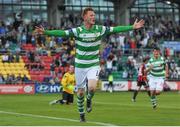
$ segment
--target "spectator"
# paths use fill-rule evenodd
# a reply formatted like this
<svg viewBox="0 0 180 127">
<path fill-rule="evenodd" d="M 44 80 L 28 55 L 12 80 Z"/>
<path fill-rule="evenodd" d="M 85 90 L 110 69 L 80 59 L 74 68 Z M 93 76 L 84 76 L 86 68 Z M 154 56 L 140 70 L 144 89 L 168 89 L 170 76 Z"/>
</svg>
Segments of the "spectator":
<svg viewBox="0 0 180 127">
<path fill-rule="evenodd" d="M 17 74 L 19 75 L 16 77 L 16 83 L 18 84 L 22 84 L 22 79 L 21 74 Z"/>
<path fill-rule="evenodd" d="M 23 78 L 22 76 L 22 81 L 25 83 L 29 83 L 30 81 L 28 77 L 24 74 Z"/>
<path fill-rule="evenodd" d="M 114 56 L 112 63 L 112 69 L 113 71 L 117 71 L 117 55 L 115 53 Z"/>
<path fill-rule="evenodd" d="M 109 58 L 108 57 L 106 64 L 107 68 L 106 66 L 106 71 L 108 74 L 109 75 L 112 71 L 112 60 Z"/>
<path fill-rule="evenodd" d="M 28 54 L 28 58 L 30 62 L 34 63 L 35 61 L 35 55 L 33 51 L 30 51 Z"/>
<path fill-rule="evenodd" d="M 2 55 L 2 62 L 9 62 L 9 55 L 6 53 Z"/>
<path fill-rule="evenodd" d="M 0 84 L 6 83 L 5 82 L 5 80 L 2 74 L 0 72 Z"/>
<path fill-rule="evenodd" d="M 19 52 L 16 52 L 15 57 L 15 62 L 19 62 L 20 60 L 20 56 Z"/>
<path fill-rule="evenodd" d="M 60 65 L 60 61 L 59 57 L 55 57 L 57 58 L 54 60 L 56 68 L 57 67 L 61 66 Z"/>
<path fill-rule="evenodd" d="M 49 44 L 50 50 L 54 50 L 56 45 L 55 39 L 56 38 L 52 37 L 50 43 Z"/>
<path fill-rule="evenodd" d="M 8 62 L 11 62 L 9 63 L 14 62 L 14 57 L 12 53 L 9 53 Z"/>
<path fill-rule="evenodd" d="M 124 69 L 122 76 L 122 78 L 127 79 L 128 77 L 128 73 L 126 69 Z"/>
<path fill-rule="evenodd" d="M 50 72 L 52 77 L 56 76 L 55 75 L 55 64 L 53 63 L 51 64 L 50 65 Z"/>
<path fill-rule="evenodd" d="M 15 84 L 15 76 L 13 74 L 9 75 L 11 74 L 7 74 L 6 84 Z"/>
<path fill-rule="evenodd" d="M 57 74 L 56 74 L 54 78 L 55 85 L 56 84 L 60 84 L 60 80 Z"/>
</svg>

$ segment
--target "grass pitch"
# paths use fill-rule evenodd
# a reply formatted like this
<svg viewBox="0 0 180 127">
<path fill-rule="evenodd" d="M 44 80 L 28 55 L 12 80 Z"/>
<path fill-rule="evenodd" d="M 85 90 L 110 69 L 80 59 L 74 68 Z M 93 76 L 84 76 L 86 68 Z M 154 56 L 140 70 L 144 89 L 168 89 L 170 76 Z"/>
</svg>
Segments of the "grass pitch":
<svg viewBox="0 0 180 127">
<path fill-rule="evenodd" d="M 153 110 L 150 100 L 148 96 L 145 92 L 140 92 L 137 97 L 137 102 L 131 102 L 132 92 L 115 92 L 113 93 L 97 92 L 93 99 L 93 111 L 90 113 L 86 113 L 87 123 L 79 123 L 79 115 L 77 111 L 76 102 L 76 96 L 75 99 L 75 103 L 72 105 L 62 105 L 58 104 L 53 106 L 49 105 L 49 102 L 55 99 L 58 99 L 62 95 L 54 94 L 47 94 L 25 95 L 0 95 L 0 126 L 53 126 L 94 126 L 113 125 L 122 126 L 126 125 L 137 126 L 172 126 L 180 126 L 180 93 L 176 92 L 163 92 L 158 98 L 158 106 L 156 110 Z"/>
</svg>

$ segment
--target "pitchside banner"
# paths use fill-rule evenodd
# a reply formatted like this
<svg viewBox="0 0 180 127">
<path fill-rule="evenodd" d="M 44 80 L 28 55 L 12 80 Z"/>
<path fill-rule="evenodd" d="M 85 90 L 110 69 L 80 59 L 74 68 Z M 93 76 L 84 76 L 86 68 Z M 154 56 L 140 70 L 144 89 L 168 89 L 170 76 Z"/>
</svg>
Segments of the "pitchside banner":
<svg viewBox="0 0 180 127">
<path fill-rule="evenodd" d="M 167 81 L 166 80 L 164 84 L 163 87 L 164 85 L 164 90 L 166 89 L 173 90 L 171 91 L 176 90 L 180 90 L 180 82 Z M 132 83 L 131 81 L 130 89 L 132 90 L 136 90 L 137 88 L 137 82 L 133 81 Z M 143 86 L 142 86 L 141 90 L 145 90 Z"/>
<path fill-rule="evenodd" d="M 0 94 L 34 94 L 35 92 L 34 85 L 33 84 L 23 85 L 10 85 L 6 84 L 8 85 L 0 85 Z"/>
<path fill-rule="evenodd" d="M 135 81 L 114 81 L 113 83 L 114 89 L 114 91 L 121 91 L 136 90 L 137 88 L 137 82 Z M 177 82 L 173 81 L 166 81 L 164 85 L 164 89 L 168 89 L 173 91 L 174 90 L 180 90 L 180 81 L 175 81 Z M 102 81 L 101 89 L 102 91 L 106 91 L 108 85 L 108 81 Z M 142 85 L 141 90 L 145 90 L 143 86 Z"/>
<path fill-rule="evenodd" d="M 61 91 L 61 86 L 58 84 L 50 85 L 52 84 L 41 84 L 37 83 L 39 84 L 35 84 L 35 93 L 60 93 Z"/>
<path fill-rule="evenodd" d="M 114 81 L 113 84 L 114 91 L 128 91 L 129 89 L 130 82 L 126 81 Z M 106 91 L 107 87 L 109 82 L 107 81 L 103 81 L 102 84 L 101 89 L 102 91 Z"/>
</svg>

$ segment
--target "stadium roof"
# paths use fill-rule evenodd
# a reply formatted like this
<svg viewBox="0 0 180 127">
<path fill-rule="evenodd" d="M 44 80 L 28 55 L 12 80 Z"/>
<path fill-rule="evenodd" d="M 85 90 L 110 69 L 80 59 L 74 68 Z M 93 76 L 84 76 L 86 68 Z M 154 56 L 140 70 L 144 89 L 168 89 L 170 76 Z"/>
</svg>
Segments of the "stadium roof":
<svg viewBox="0 0 180 127">
<path fill-rule="evenodd" d="M 172 3 L 178 3 L 176 4 L 180 5 L 180 0 L 156 0 L 159 2 L 165 2 L 170 1 Z"/>
<path fill-rule="evenodd" d="M 171 2 L 176 3 L 180 5 L 180 0 L 170 0 Z"/>
</svg>

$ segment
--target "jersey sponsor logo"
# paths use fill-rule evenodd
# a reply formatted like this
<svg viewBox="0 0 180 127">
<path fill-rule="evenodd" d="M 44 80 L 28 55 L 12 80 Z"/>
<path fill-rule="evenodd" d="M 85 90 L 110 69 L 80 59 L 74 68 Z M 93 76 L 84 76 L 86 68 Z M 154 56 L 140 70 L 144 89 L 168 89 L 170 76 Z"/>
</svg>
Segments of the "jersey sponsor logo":
<svg viewBox="0 0 180 127">
<path fill-rule="evenodd" d="M 79 34 L 79 37 L 82 38 L 94 38 L 100 36 L 100 32 L 96 32 L 98 33 L 83 33 Z"/>
<path fill-rule="evenodd" d="M 82 41 L 95 41 L 97 38 L 98 37 L 100 36 L 100 32 L 96 32 L 98 33 L 89 33 L 83 34 L 85 33 L 79 34 L 79 37 L 82 38 Z"/>
<path fill-rule="evenodd" d="M 95 38 L 83 38 L 82 41 L 95 41 L 97 39 Z"/>
</svg>

